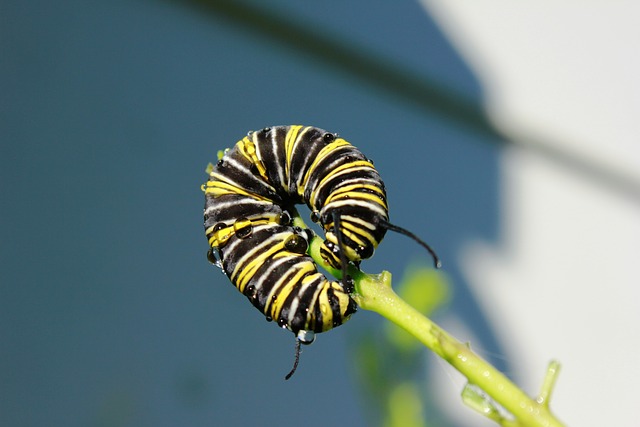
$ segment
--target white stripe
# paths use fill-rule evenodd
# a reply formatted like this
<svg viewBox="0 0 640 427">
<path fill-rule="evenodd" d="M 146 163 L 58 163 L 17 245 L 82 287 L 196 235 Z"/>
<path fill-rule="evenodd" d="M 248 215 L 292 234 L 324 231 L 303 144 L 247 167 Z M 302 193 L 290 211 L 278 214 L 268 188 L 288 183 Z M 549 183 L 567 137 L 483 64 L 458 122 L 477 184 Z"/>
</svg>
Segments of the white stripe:
<svg viewBox="0 0 640 427">
<path fill-rule="evenodd" d="M 236 250 L 236 246 L 240 244 L 243 240 L 241 239 L 233 239 L 235 240 L 231 243 L 227 244 L 224 248 L 224 252 L 230 253 L 234 253 Z M 260 225 L 253 228 L 253 233 L 258 232 L 268 228 L 273 227 L 276 225 L 274 224 L 263 224 L 265 225 Z M 238 260 L 238 262 L 245 257 L 243 256 Z"/>
<path fill-rule="evenodd" d="M 298 292 L 296 296 L 291 303 L 290 307 L 289 316 L 287 320 L 290 326 L 293 322 L 301 300 L 301 296 L 304 295 L 309 287 L 314 286 L 316 288 L 309 306 L 309 311 L 305 318 L 305 327 L 308 322 L 311 312 L 312 311 L 319 292 L 322 288 L 324 284 L 328 281 L 325 276 L 318 272 L 312 274 L 319 276 L 309 280 L 308 283 L 302 285 Z"/>
<path fill-rule="evenodd" d="M 334 179 L 342 175 L 351 173 L 358 172 L 365 170 L 376 170 L 368 166 L 353 166 L 355 167 L 350 167 L 341 171 L 334 175 L 328 180 L 326 180 L 316 187 L 314 190 L 318 195 L 321 191 L 321 189 Z M 327 169 L 331 170 L 335 168 L 332 163 Z M 321 177 L 319 180 L 320 181 L 325 178 Z"/>
<path fill-rule="evenodd" d="M 284 187 L 285 176 L 284 171 L 284 165 L 278 156 L 278 142 L 276 138 L 277 134 L 275 127 L 271 134 L 271 140 L 272 150 L 274 157 L 275 161 L 275 165 L 271 165 L 272 167 L 276 167 L 278 173 L 280 186 Z M 285 136 L 286 138 L 286 131 Z"/>
<path fill-rule="evenodd" d="M 284 236 L 287 236 L 291 234 L 291 231 L 287 231 L 279 233 L 273 235 L 267 239 L 261 242 L 243 255 L 238 260 L 235 268 L 231 275 L 235 280 L 239 274 L 238 267 L 242 264 L 244 269 L 250 262 L 245 263 L 244 261 L 250 259 L 254 258 L 255 255 L 259 254 L 264 251 L 275 243 L 279 242 L 284 240 Z M 264 226 L 258 226 L 254 231 L 254 233 L 264 228 L 278 226 L 269 224 Z M 233 251 L 234 246 L 231 246 L 230 250 Z M 240 240 L 238 238 L 238 243 Z"/>
<path fill-rule="evenodd" d="M 331 202 L 323 207 L 321 211 L 321 216 L 325 213 L 327 209 L 331 209 L 338 208 L 344 206 L 350 206 L 354 205 L 358 206 L 363 207 L 376 212 L 386 218 L 387 214 L 386 210 L 376 203 L 368 202 L 362 200 L 348 199 L 345 199 Z"/>
<path fill-rule="evenodd" d="M 266 279 L 268 278 L 272 271 L 279 267 L 282 264 L 296 257 L 297 256 L 291 256 L 283 257 L 278 259 L 276 262 L 271 265 L 271 270 L 267 271 L 263 274 L 261 276 L 254 284 L 257 290 L 261 289 Z"/>
<path fill-rule="evenodd" d="M 244 204 L 248 204 L 264 206 L 270 206 L 274 203 L 255 199 L 248 196 L 241 195 L 246 199 L 246 201 L 230 200 L 223 202 L 219 202 L 218 199 L 210 206 L 205 209 L 204 213 L 207 214 L 214 210 L 224 210 L 230 207 L 235 206 L 241 203 Z"/>
<path fill-rule="evenodd" d="M 355 217 L 348 215 L 341 215 L 340 217 L 341 221 L 351 222 L 367 228 L 372 231 L 375 231 L 376 229 L 375 225 L 360 218 Z"/>
</svg>

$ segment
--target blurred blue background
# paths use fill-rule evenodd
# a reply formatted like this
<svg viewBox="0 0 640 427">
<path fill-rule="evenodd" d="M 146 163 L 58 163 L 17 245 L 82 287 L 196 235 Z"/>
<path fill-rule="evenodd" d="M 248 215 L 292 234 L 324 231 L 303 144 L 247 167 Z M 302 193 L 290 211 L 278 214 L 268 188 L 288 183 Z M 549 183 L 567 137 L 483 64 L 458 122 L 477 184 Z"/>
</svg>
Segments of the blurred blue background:
<svg viewBox="0 0 640 427">
<path fill-rule="evenodd" d="M 373 85 L 312 54 L 294 50 L 225 15 L 187 3 L 144 0 L 62 0 L 55 2 L 5 0 L 0 6 L 0 184 L 2 204 L 0 230 L 0 426 L 132 426 L 289 425 L 369 425 L 364 404 L 352 371 L 348 344 L 362 328 L 376 328 L 383 322 L 375 315 L 361 311 L 345 326 L 323 335 L 303 353 L 300 368 L 291 381 L 282 380 L 292 365 L 294 337 L 269 324 L 205 258 L 207 248 L 202 223 L 204 169 L 220 149 L 233 145 L 246 131 L 276 124 L 309 124 L 338 132 L 374 160 L 385 181 L 389 195 L 392 221 L 417 233 L 437 249 L 454 284 L 454 298 L 448 309 L 471 329 L 486 350 L 499 354 L 502 348 L 488 328 L 456 265 L 456 251 L 469 238 L 493 241 L 497 228 L 497 143 Z M 316 34 L 373 52 L 390 66 L 408 68 L 481 104 L 482 93 L 475 79 L 424 11 L 414 2 L 302 2 L 279 0 L 268 3 L 271 12 Z M 367 272 L 390 270 L 398 279 L 408 262 L 431 259 L 419 247 L 402 236 L 388 235 L 373 259 L 362 264 Z"/>
</svg>

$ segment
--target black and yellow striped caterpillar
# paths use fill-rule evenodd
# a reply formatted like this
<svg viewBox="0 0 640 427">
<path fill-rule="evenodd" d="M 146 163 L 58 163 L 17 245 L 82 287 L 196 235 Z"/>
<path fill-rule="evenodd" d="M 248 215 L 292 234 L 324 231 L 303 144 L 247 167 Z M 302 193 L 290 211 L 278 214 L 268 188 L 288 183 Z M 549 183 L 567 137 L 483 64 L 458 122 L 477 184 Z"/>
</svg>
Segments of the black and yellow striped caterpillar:
<svg viewBox="0 0 640 427">
<path fill-rule="evenodd" d="M 296 336 L 296 360 L 287 380 L 297 368 L 300 345 L 313 343 L 315 333 L 327 331 L 344 323 L 358 308 L 351 296 L 353 285 L 346 273 L 349 262 L 358 266 L 361 260 L 371 257 L 388 229 L 412 237 L 431 253 L 437 266 L 440 262 L 432 249 L 410 232 L 389 223 L 387 199 L 384 185 L 372 162 L 356 148 L 335 134 L 318 128 L 295 125 L 270 127 L 250 133 L 225 152 L 210 170 L 209 179 L 202 187 L 205 193 L 204 226 L 210 247 L 209 258 L 268 320 L 275 320 L 279 326 L 291 330 Z M 326 235 L 319 252 L 325 262 L 343 273 L 342 281 L 331 281 L 319 272 L 313 259 L 306 253 L 313 231 L 293 226 L 292 220 L 296 203 L 309 206 L 312 221 L 320 224 Z"/>
</svg>

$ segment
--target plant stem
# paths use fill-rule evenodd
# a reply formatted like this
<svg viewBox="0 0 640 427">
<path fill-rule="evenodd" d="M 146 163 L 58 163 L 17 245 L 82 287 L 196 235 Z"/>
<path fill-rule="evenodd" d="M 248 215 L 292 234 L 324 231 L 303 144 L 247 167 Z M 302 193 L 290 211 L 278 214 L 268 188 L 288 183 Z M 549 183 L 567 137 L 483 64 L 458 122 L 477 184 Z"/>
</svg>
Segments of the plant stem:
<svg viewBox="0 0 640 427">
<path fill-rule="evenodd" d="M 397 295 L 391 287 L 391 274 L 386 271 L 379 275 L 370 275 L 363 273 L 356 274 L 355 278 L 357 294 L 353 297 L 361 308 L 376 312 L 412 334 L 427 347 L 449 363 L 467 378 L 470 384 L 474 384 L 507 410 L 524 426 L 559 427 L 563 425 L 549 410 L 546 404 L 540 404 L 528 396 L 499 371 L 472 351 L 469 346 L 458 341 L 429 319 L 417 311 Z"/>
<path fill-rule="evenodd" d="M 503 424 L 533 427 L 561 427 L 564 425 L 548 410 L 549 399 L 559 367 L 557 363 L 550 365 L 538 402 L 528 396 L 493 366 L 474 353 L 467 344 L 458 341 L 432 321 L 412 307 L 395 293 L 391 286 L 391 273 L 384 271 L 377 275 L 367 274 L 350 265 L 348 271 L 355 284 L 355 292 L 352 296 L 361 308 L 376 312 L 410 333 L 431 350 L 450 364 L 467 378 L 469 383 L 475 385 L 509 412 L 515 419 L 513 423 L 505 419 Z M 320 255 L 321 239 L 315 236 L 310 243 L 308 252 L 316 262 L 336 278 L 341 279 L 343 273 L 327 265 Z M 294 211 L 294 225 L 307 228 L 297 211 Z"/>
</svg>

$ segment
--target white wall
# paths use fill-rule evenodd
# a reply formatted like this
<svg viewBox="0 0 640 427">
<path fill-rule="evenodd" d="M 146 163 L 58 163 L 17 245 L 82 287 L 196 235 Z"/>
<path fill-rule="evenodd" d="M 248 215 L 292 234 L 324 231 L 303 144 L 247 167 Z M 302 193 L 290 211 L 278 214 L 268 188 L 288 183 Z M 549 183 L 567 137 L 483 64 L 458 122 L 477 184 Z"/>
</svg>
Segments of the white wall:
<svg viewBox="0 0 640 427">
<path fill-rule="evenodd" d="M 636 2 L 571 2 L 421 0 L 477 74 L 486 91 L 487 108 L 497 124 L 517 145 L 504 151 L 502 163 L 502 210 L 501 243 L 496 247 L 480 242 L 472 243 L 462 255 L 466 275 L 504 343 L 510 347 L 507 357 L 520 383 L 532 395 L 540 385 L 548 359 L 557 358 L 563 365 L 551 406 L 560 419 L 573 426 L 639 425 L 637 387 L 640 375 L 640 283 L 636 261 L 640 261 L 640 107 L 640 4 Z M 635 186 L 635 195 L 602 184 L 601 180 L 525 146 L 536 140 Z M 477 418 L 468 414 L 459 422 L 477 426 Z"/>
</svg>

